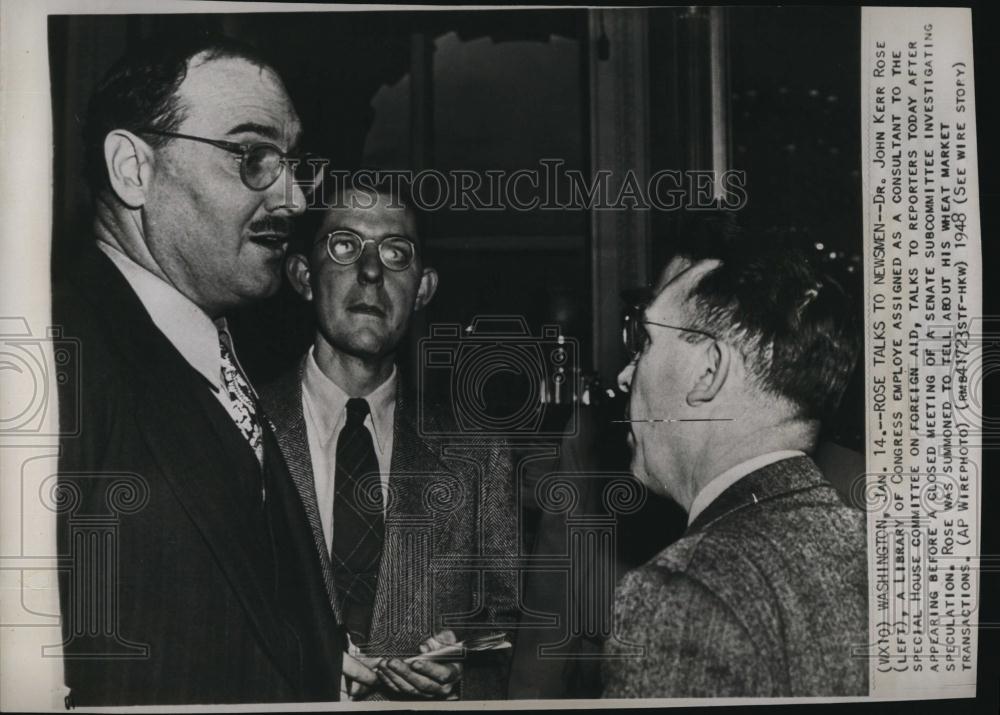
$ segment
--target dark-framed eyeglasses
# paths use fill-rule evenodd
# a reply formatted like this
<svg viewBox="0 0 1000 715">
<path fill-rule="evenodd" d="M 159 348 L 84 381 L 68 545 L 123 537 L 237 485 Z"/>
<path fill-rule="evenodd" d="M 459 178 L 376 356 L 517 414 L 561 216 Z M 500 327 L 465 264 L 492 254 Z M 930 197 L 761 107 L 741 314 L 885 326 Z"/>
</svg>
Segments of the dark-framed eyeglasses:
<svg viewBox="0 0 1000 715">
<path fill-rule="evenodd" d="M 413 263 L 416 253 L 416 247 L 413 241 L 404 236 L 390 235 L 380 239 L 364 238 L 350 230 L 338 229 L 326 234 L 326 251 L 332 260 L 341 265 L 351 265 L 360 259 L 367 244 L 375 244 L 380 262 L 388 269 L 394 271 L 404 271 Z"/>
<path fill-rule="evenodd" d="M 275 183 L 285 168 L 290 167 L 296 182 L 302 191 L 307 195 L 313 191 L 321 180 L 324 162 L 315 155 L 306 153 L 284 152 L 277 146 L 268 142 L 238 143 L 149 128 L 141 128 L 135 132 L 200 142 L 240 156 L 240 176 L 245 186 L 255 191 L 264 191 Z"/>
<path fill-rule="evenodd" d="M 650 341 L 650 336 L 646 326 L 652 325 L 663 328 L 669 328 L 680 331 L 698 334 L 713 340 L 719 340 L 716 336 L 701 330 L 646 320 L 644 314 L 645 306 L 633 306 L 624 314 L 622 332 L 623 343 L 630 356 L 630 360 L 634 360 L 644 352 Z"/>
</svg>

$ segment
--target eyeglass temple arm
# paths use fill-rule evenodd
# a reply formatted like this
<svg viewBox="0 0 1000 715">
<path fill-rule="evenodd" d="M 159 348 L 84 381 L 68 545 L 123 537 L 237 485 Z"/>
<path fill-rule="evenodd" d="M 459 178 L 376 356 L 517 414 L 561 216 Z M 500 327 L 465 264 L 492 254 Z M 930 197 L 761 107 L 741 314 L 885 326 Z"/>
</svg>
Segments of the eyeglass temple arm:
<svg viewBox="0 0 1000 715">
<path fill-rule="evenodd" d="M 165 137 L 177 138 L 200 142 L 210 145 L 235 153 L 243 153 L 246 147 L 242 144 L 222 140 L 218 140 L 175 132 L 171 132 L 150 128 L 143 128 L 136 130 L 139 133 L 147 133 Z"/>
</svg>

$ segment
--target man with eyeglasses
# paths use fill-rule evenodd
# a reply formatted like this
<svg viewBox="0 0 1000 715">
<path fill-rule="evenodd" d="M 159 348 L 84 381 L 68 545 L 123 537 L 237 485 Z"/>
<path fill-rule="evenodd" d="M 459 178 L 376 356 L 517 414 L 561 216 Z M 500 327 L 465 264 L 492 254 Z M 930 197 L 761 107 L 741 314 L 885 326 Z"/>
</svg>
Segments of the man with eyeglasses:
<svg viewBox="0 0 1000 715">
<path fill-rule="evenodd" d="M 425 308 L 435 294 L 439 275 L 428 263 L 415 211 L 402 187 L 375 183 L 369 188 L 359 183 L 341 190 L 302 250 L 290 253 L 286 271 L 295 290 L 312 305 L 317 325 L 313 345 L 295 368 L 260 392 L 313 528 L 316 554 L 326 576 L 330 600 L 349 633 L 349 649 L 378 679 L 376 684 L 348 675 L 343 688 L 352 699 L 409 698 L 486 699 L 504 697 L 507 661 L 503 655 L 481 654 L 459 660 L 409 659 L 420 653 L 497 631 L 514 622 L 516 532 L 512 473 L 507 449 L 480 438 L 466 439 L 458 451 L 432 435 L 456 431 L 438 424 L 444 413 L 425 403 L 419 425 L 417 400 L 431 400 L 400 375 L 395 356 L 415 313 Z M 510 570 L 480 574 L 473 564 L 479 557 L 509 558 Z"/>
<path fill-rule="evenodd" d="M 224 318 L 229 311 L 270 295 L 280 286 L 282 265 L 294 218 L 304 211 L 308 186 L 293 174 L 302 127 L 279 76 L 254 50 L 229 40 L 200 36 L 147 43 L 118 62 L 93 92 L 85 129 L 87 168 L 96 217 L 77 257 L 54 285 L 54 323 L 79 343 L 79 360 L 69 372 L 75 379 L 59 385 L 62 410 L 80 404 L 79 432 L 62 437 L 58 480 L 66 508 L 59 511 L 58 536 L 67 561 L 59 576 L 68 704 L 85 706 L 338 700 L 341 671 L 355 666 L 344 654 L 343 633 L 325 596 L 322 574 L 311 555 L 312 539 L 304 511 L 255 394 L 239 364 Z"/>
<path fill-rule="evenodd" d="M 652 301 L 627 319 L 623 336 L 633 359 L 619 376 L 620 388 L 628 391 L 633 473 L 652 491 L 673 498 L 688 514 L 688 531 L 645 565 L 628 573 L 616 589 L 614 639 L 606 642 L 603 668 L 604 698 L 675 697 L 866 695 L 868 661 L 854 650 L 868 642 L 866 542 L 864 513 L 845 505 L 809 457 L 821 425 L 836 409 L 858 354 L 859 330 L 847 297 L 835 282 L 816 273 L 799 253 L 761 245 L 732 248 L 715 260 L 676 258 L 665 271 Z"/>
</svg>

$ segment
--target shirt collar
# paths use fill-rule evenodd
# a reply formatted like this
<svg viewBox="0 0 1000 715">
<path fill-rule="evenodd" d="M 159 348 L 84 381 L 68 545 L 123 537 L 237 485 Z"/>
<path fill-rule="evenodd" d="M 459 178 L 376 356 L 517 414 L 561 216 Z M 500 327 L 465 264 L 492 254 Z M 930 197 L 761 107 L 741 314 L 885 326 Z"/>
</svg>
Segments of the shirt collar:
<svg viewBox="0 0 1000 715">
<path fill-rule="evenodd" d="M 314 347 L 310 347 L 305 364 L 302 381 L 303 394 L 314 408 L 313 417 L 324 435 L 329 438 L 338 433 L 341 427 L 346 421 L 346 405 L 349 395 L 322 371 L 315 358 Z M 375 441 L 381 451 L 385 435 L 391 434 L 396 396 L 397 370 L 394 364 L 392 372 L 384 382 L 364 398 L 368 402 L 371 415 L 369 421 L 373 429 Z"/>
<path fill-rule="evenodd" d="M 699 515 L 716 499 L 727 489 L 742 478 L 768 465 L 782 460 L 806 455 L 804 452 L 796 450 L 781 450 L 764 454 L 739 463 L 720 474 L 707 484 L 696 496 L 692 503 L 688 516 L 689 527 Z"/>
<path fill-rule="evenodd" d="M 122 274 L 133 290 L 157 327 L 190 365 L 208 380 L 214 391 L 221 390 L 221 360 L 219 342 L 219 330 L 227 331 L 225 318 L 214 321 L 203 311 L 175 288 L 111 245 L 98 241 L 98 248 L 107 256 Z"/>
</svg>

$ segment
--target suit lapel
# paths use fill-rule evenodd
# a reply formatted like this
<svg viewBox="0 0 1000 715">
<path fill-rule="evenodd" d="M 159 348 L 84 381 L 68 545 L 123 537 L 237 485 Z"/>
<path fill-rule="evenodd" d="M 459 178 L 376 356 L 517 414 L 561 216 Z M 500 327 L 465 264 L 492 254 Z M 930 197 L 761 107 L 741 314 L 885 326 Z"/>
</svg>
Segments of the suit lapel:
<svg viewBox="0 0 1000 715">
<path fill-rule="evenodd" d="M 78 277 L 103 304 L 101 313 L 109 316 L 117 350 L 132 361 L 130 378 L 142 399 L 137 401 L 136 423 L 159 470 L 193 523 L 200 530 L 268 651 L 293 683 L 297 677 L 288 671 L 289 642 L 265 589 L 274 576 L 261 527 L 263 519 L 253 519 L 253 513 L 244 504 L 245 485 L 239 473 L 241 461 L 248 456 L 256 469 L 256 461 L 234 424 L 230 435 L 220 431 L 220 421 L 212 419 L 212 409 L 225 418 L 224 408 L 215 401 L 206 382 L 185 360 L 154 324 L 130 286 L 107 258 L 94 249 L 80 258 Z"/>
<path fill-rule="evenodd" d="M 386 515 L 387 537 L 380 564 L 372 621 L 372 644 L 391 642 L 393 634 L 387 632 L 389 625 L 388 611 L 393 591 L 410 593 L 410 584 L 400 582 L 403 573 L 413 573 L 416 578 L 430 577 L 421 569 L 401 568 L 400 554 L 395 553 L 389 529 L 414 526 L 414 520 L 429 519 L 435 541 L 439 542 L 447 536 L 448 509 L 430 509 L 425 501 L 425 490 L 437 479 L 454 479 L 456 488 L 467 489 L 468 485 L 456 478 L 452 470 L 442 462 L 432 444 L 419 435 L 413 403 L 406 394 L 401 381 L 397 391 L 389 485 L 390 496 Z M 261 391 L 261 398 L 312 529 L 330 601 L 339 622 L 343 621 L 321 525 L 306 426 L 302 406 L 302 376 L 305 357 L 298 366 Z"/>
<path fill-rule="evenodd" d="M 420 587 L 414 580 L 433 578 L 424 564 L 407 564 L 407 554 L 397 553 L 397 547 L 403 540 L 396 537 L 411 529 L 431 529 L 430 557 L 441 551 L 441 540 L 447 537 L 448 508 L 434 508 L 434 493 L 430 490 L 434 484 L 440 496 L 461 499 L 452 490 L 469 488 L 442 461 L 433 444 L 419 434 L 413 404 L 400 381 L 397 392 L 393 432 L 393 445 L 389 481 L 390 497 L 386 517 L 386 540 L 381 560 L 372 620 L 372 643 L 391 647 L 399 634 L 390 632 L 395 624 L 391 623 L 389 609 L 393 601 L 393 594 L 410 594 L 411 598 L 405 604 L 396 599 L 396 608 L 428 609 L 432 604 L 416 601 L 422 598 L 430 598 L 433 588 Z M 465 494 L 467 504 L 470 495 Z"/>
<path fill-rule="evenodd" d="M 818 469 L 809 457 L 802 456 L 782 460 L 765 466 L 738 480 L 724 491 L 699 514 L 686 531 L 687 534 L 703 529 L 735 512 L 763 502 L 786 496 L 795 493 L 814 489 L 819 490 L 828 489 L 836 499 L 835 490 L 822 476 Z"/>
<path fill-rule="evenodd" d="M 322 528 L 308 439 L 302 404 L 302 375 L 307 357 L 302 359 L 297 368 L 286 373 L 274 384 L 261 391 L 261 399 L 284 458 L 291 478 L 302 502 L 321 566 L 323 577 L 329 600 L 340 624 L 343 620 L 334 582 L 331 562 Z"/>
<path fill-rule="evenodd" d="M 456 479 L 454 467 L 444 462 L 435 442 L 426 439 L 419 433 L 413 400 L 400 383 L 398 389 L 394 425 L 394 435 L 389 484 L 393 495 L 388 516 L 402 518 L 432 511 L 436 532 L 439 536 L 447 518 L 448 509 L 429 509 L 425 492 L 437 480 Z M 452 486 L 466 487 L 459 482 Z"/>
<path fill-rule="evenodd" d="M 150 403 L 141 407 L 137 420 L 152 455 L 159 462 L 163 476 L 171 483 L 174 493 L 201 532 L 256 627 L 275 653 L 284 653 L 284 649 L 276 646 L 282 641 L 271 602 L 262 586 L 262 575 L 273 576 L 262 540 L 262 520 L 253 520 L 242 499 L 234 499 L 234 492 L 243 487 L 232 465 L 233 461 L 220 447 L 220 442 L 212 437 L 216 430 L 203 411 L 163 397 L 155 407 Z M 169 430 L 163 426 L 185 424 L 185 430 Z M 225 509 L 218 505 L 235 505 Z M 199 439 L 194 437 L 198 433 L 204 436 Z"/>
</svg>

